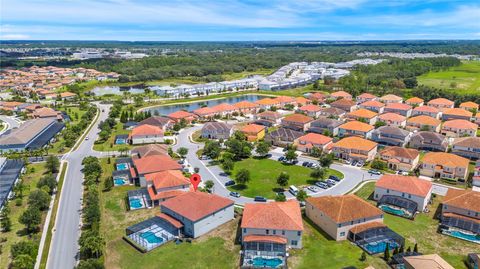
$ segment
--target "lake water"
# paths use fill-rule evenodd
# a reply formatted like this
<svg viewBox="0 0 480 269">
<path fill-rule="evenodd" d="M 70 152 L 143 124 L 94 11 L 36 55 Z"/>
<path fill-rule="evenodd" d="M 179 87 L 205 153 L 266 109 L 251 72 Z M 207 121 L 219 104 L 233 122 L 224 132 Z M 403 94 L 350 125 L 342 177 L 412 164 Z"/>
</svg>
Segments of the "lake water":
<svg viewBox="0 0 480 269">
<path fill-rule="evenodd" d="M 153 115 L 157 110 L 160 115 L 167 115 L 174 112 L 181 110 L 192 111 L 200 108 L 204 106 L 212 107 L 216 105 L 224 103 L 233 104 L 241 101 L 245 101 L 254 102 L 264 98 L 268 98 L 268 96 L 257 95 L 253 94 L 247 94 L 249 95 L 244 95 L 213 100 L 201 101 L 183 104 L 169 105 L 153 107 L 146 110 L 150 111 Z"/>
<path fill-rule="evenodd" d="M 122 95 L 124 91 L 125 92 L 130 92 L 131 94 L 135 94 L 144 93 L 144 85 L 137 85 L 133 86 L 125 87 L 114 86 L 96 87 L 91 91 L 97 96 L 101 96 L 109 94 L 110 95 Z"/>
</svg>

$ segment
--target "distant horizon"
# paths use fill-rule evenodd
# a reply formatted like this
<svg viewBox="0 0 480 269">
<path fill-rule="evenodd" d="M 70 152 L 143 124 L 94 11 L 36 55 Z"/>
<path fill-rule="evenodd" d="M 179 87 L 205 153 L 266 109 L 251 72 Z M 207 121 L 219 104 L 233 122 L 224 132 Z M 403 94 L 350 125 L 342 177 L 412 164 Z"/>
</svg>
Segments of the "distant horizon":
<svg viewBox="0 0 480 269">
<path fill-rule="evenodd" d="M 250 43 L 248 42 L 257 43 L 266 43 L 270 42 L 275 43 L 294 43 L 317 42 L 324 42 L 328 43 L 339 42 L 345 43 L 352 42 L 356 43 L 369 42 L 435 42 L 444 41 L 448 42 L 459 41 L 480 41 L 480 37 L 479 39 L 376 39 L 354 40 L 344 40 L 340 39 L 336 40 L 122 40 L 83 39 L 23 39 L 12 39 L 0 40 L 3 42 L 14 42 L 18 43 L 23 42 L 126 42 L 130 43 L 139 42 L 156 42 L 160 43 L 163 42 L 167 43 L 172 42 L 197 43 Z"/>
</svg>

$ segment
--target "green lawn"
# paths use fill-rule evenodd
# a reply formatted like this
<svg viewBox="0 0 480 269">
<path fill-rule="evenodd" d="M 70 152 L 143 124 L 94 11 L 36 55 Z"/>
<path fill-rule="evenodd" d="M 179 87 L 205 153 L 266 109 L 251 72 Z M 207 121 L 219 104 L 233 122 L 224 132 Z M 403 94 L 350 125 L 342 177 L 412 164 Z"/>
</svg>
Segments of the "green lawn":
<svg viewBox="0 0 480 269">
<path fill-rule="evenodd" d="M 0 232 L 0 238 L 5 238 L 7 242 L 0 243 L 2 251 L 0 253 L 0 268 L 9 268 L 8 265 L 10 262 L 10 250 L 12 245 L 20 241 L 29 240 L 28 236 L 23 234 L 24 225 L 19 223 L 18 220 L 21 215 L 27 207 L 28 196 L 30 192 L 36 189 L 36 184 L 45 172 L 44 163 L 39 163 L 35 164 L 28 164 L 27 171 L 22 177 L 23 182 L 25 189 L 23 192 L 23 200 L 21 205 L 17 206 L 14 199 L 9 202 L 11 214 L 10 212 L 10 219 L 12 223 L 11 231 L 7 232 Z M 40 242 L 41 230 L 39 232 L 33 235 L 32 239 L 38 243 Z M 42 219 L 42 223 L 39 225 L 42 230 L 46 212 L 43 212 Z"/>
<path fill-rule="evenodd" d="M 280 187 L 277 185 L 276 180 L 278 176 L 281 172 L 287 172 L 290 176 L 289 185 L 294 185 L 299 187 L 313 184 L 315 180 L 310 177 L 312 169 L 296 165 L 287 165 L 275 160 L 265 159 L 250 158 L 235 163 L 234 169 L 232 173 L 232 178 L 234 178 L 237 172 L 241 169 L 246 169 L 250 171 L 251 180 L 246 185 L 246 187 L 239 185 L 235 185 L 228 188 L 233 191 L 237 191 L 243 195 L 248 197 L 261 196 L 268 198 L 274 198 L 276 189 L 278 191 Z M 332 169 L 328 169 L 327 177 L 330 175 L 335 175 L 342 179 L 344 174 Z"/>
<path fill-rule="evenodd" d="M 419 84 L 440 88 L 447 89 L 459 89 L 466 93 L 472 93 L 480 91 L 480 62 L 476 61 L 466 61 L 461 65 L 457 67 L 453 67 L 446 71 L 430 72 L 426 74 L 419 76 L 418 79 Z"/>
<path fill-rule="evenodd" d="M 84 110 L 80 110 L 79 107 L 74 106 L 70 106 L 68 107 L 60 107 L 59 110 L 64 111 L 68 114 L 71 119 L 71 122 L 66 123 L 69 125 L 74 125 L 81 121 L 81 117 L 87 112 Z M 57 141 L 50 145 L 50 148 L 49 153 L 57 154 L 58 153 L 63 153 L 67 152 L 70 148 L 65 146 L 65 140 L 64 140 L 62 135 L 61 134 L 57 136 Z"/>
<path fill-rule="evenodd" d="M 93 147 L 94 150 L 101 151 L 115 151 L 120 149 L 125 148 L 131 149 L 132 146 L 128 144 L 120 145 L 116 145 L 115 142 L 115 137 L 116 135 L 125 134 L 129 134 L 130 130 L 124 130 L 123 128 L 123 124 L 119 122 L 118 121 L 115 127 L 108 140 L 104 142 L 99 144 L 95 143 Z"/>
<path fill-rule="evenodd" d="M 428 254 L 437 253 L 455 268 L 466 268 L 463 261 L 467 253 L 478 252 L 478 245 L 451 237 L 439 234 L 437 230 L 439 222 L 434 217 L 443 197 L 438 195 L 434 200 L 434 202 L 430 207 L 430 213 L 421 213 L 417 215 L 413 221 L 403 218 L 387 214 L 384 215 L 384 222 L 393 230 L 404 237 L 406 240 L 406 247 L 410 246 L 413 247 L 417 242 L 419 251 L 424 254 Z M 355 194 L 365 199 L 370 196 L 374 189 L 374 183 L 368 183 Z M 373 200 L 368 201 L 375 205 Z"/>
</svg>

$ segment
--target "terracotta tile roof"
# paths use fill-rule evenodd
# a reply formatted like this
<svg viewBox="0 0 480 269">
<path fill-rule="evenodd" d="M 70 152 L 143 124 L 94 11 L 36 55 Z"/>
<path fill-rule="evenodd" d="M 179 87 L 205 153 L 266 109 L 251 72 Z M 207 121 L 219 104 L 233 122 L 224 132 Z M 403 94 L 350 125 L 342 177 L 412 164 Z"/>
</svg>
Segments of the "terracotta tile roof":
<svg viewBox="0 0 480 269">
<path fill-rule="evenodd" d="M 280 113 L 272 111 L 265 111 L 260 113 L 259 114 L 258 112 L 257 117 L 263 117 L 274 118 L 278 119 L 282 117 L 281 116 Z"/>
<path fill-rule="evenodd" d="M 423 158 L 422 163 L 452 167 L 460 167 L 467 168 L 469 164 L 469 160 L 463 157 L 458 156 L 454 154 L 442 152 L 429 152 L 425 154 Z"/>
<path fill-rule="evenodd" d="M 349 130 L 353 130 L 363 132 L 368 132 L 374 129 L 374 127 L 366 123 L 365 123 L 358 121 L 349 121 L 339 126 L 339 128 Z"/>
<path fill-rule="evenodd" d="M 275 98 L 274 99 L 274 100 L 280 103 L 293 103 L 295 100 L 295 98 L 288 96 L 279 96 Z"/>
<path fill-rule="evenodd" d="M 192 113 L 186 111 L 180 110 L 175 112 L 174 112 L 168 115 L 168 117 L 175 119 L 179 119 L 191 117 L 195 117 L 196 116 Z"/>
<path fill-rule="evenodd" d="M 230 104 L 226 103 L 222 103 L 222 104 L 217 105 L 211 108 L 215 111 L 218 112 L 224 112 L 235 111 L 237 108 L 234 106 Z"/>
<path fill-rule="evenodd" d="M 260 132 L 265 129 L 265 126 L 261 125 L 253 124 L 249 124 L 245 126 L 241 129 L 242 132 L 247 133 L 252 133 L 256 134 Z"/>
<path fill-rule="evenodd" d="M 314 133 L 309 133 L 307 134 L 302 136 L 298 138 L 298 140 L 313 144 L 319 144 L 324 145 L 331 142 L 332 140 L 332 138 L 320 134 Z"/>
<path fill-rule="evenodd" d="M 216 113 L 217 111 L 214 109 L 210 107 L 202 107 L 204 108 L 200 108 L 193 111 L 193 113 L 199 115 L 199 116 L 212 115 Z"/>
<path fill-rule="evenodd" d="M 251 109 L 259 107 L 259 105 L 248 101 L 240 101 L 242 102 L 235 103 L 234 106 L 238 109 Z"/>
<path fill-rule="evenodd" d="M 460 108 L 451 108 L 443 110 L 443 115 L 450 115 L 459 116 L 468 117 L 472 117 L 473 113 L 467 110 Z"/>
<path fill-rule="evenodd" d="M 410 148 L 406 148 L 395 146 L 390 146 L 385 148 L 381 151 L 378 153 L 382 156 L 389 156 L 393 158 L 398 157 L 408 159 L 412 159 L 412 160 L 418 157 L 419 155 L 419 151 L 415 149 Z"/>
<path fill-rule="evenodd" d="M 419 104 L 424 102 L 424 99 L 422 99 L 418 97 L 414 97 L 407 99 L 405 102 L 408 104 Z"/>
<path fill-rule="evenodd" d="M 317 112 L 321 110 L 321 107 L 317 106 L 318 105 L 308 104 L 310 105 L 305 105 L 299 108 L 298 109 L 298 110 L 308 112 Z"/>
<path fill-rule="evenodd" d="M 184 176 L 180 170 L 165 170 L 167 171 L 163 171 L 149 174 L 145 176 L 146 180 L 152 182 L 154 187 L 158 190 L 159 189 L 186 185 L 190 185 L 190 181 Z"/>
<path fill-rule="evenodd" d="M 287 244 L 288 241 L 287 238 L 281 236 L 273 235 L 247 235 L 243 237 L 242 241 L 245 242 L 266 242 L 282 244 Z"/>
<path fill-rule="evenodd" d="M 367 99 L 373 99 L 378 97 L 374 95 L 369 93 L 363 93 L 358 96 L 356 97 L 360 98 Z"/>
<path fill-rule="evenodd" d="M 479 105 L 478 104 L 474 102 L 468 101 L 469 102 L 465 102 L 461 103 L 459 107 L 461 108 L 474 109 L 478 109 L 479 107 Z"/>
<path fill-rule="evenodd" d="M 138 146 L 132 149 L 131 152 L 133 154 L 138 154 L 141 158 L 154 155 L 168 155 L 168 145 L 164 144 L 149 144 L 142 146 Z"/>
<path fill-rule="evenodd" d="M 390 113 L 384 113 L 380 115 L 379 115 L 378 119 L 384 121 L 389 121 L 402 122 L 406 120 L 406 117 L 396 113 L 392 113 L 388 112 Z"/>
<path fill-rule="evenodd" d="M 141 121 L 138 125 L 147 124 L 153 125 L 161 127 L 164 127 L 170 124 L 174 124 L 173 120 L 167 117 L 161 116 L 153 116 L 151 117 L 150 117 Z"/>
<path fill-rule="evenodd" d="M 163 171 L 168 170 L 179 170 L 183 167 L 179 164 L 169 156 L 161 155 L 154 155 L 132 160 L 139 174 L 146 174 Z"/>
<path fill-rule="evenodd" d="M 403 100 L 403 98 L 399 96 L 392 94 L 388 94 L 383 96 L 379 99 L 382 101 L 399 101 Z"/>
<path fill-rule="evenodd" d="M 297 97 L 295 98 L 295 102 L 298 104 L 306 104 L 310 102 L 309 100 L 304 97 L 300 96 L 302 97 Z"/>
<path fill-rule="evenodd" d="M 367 101 L 360 104 L 360 106 L 367 107 L 376 107 L 378 108 L 385 107 L 385 104 L 379 101 L 375 100 L 369 100 L 371 101 Z"/>
<path fill-rule="evenodd" d="M 348 99 L 343 98 L 338 100 L 337 100 L 329 104 L 334 107 L 336 106 L 340 106 L 344 107 L 347 106 L 351 107 L 356 105 L 357 104 L 353 101 Z"/>
<path fill-rule="evenodd" d="M 434 105 L 449 106 L 453 106 L 454 104 L 454 102 L 445 98 L 437 98 L 435 99 L 429 100 L 427 104 L 430 105 Z"/>
<path fill-rule="evenodd" d="M 310 122 L 314 120 L 314 119 L 308 116 L 300 114 L 291 114 L 293 115 L 289 115 L 282 119 L 285 121 L 300 123 L 301 123 L 305 124 Z"/>
<path fill-rule="evenodd" d="M 68 92 L 64 92 L 60 93 L 60 96 L 63 98 L 76 96 L 77 94 L 70 92 L 66 91 Z"/>
<path fill-rule="evenodd" d="M 426 197 L 430 192 L 432 188 L 432 183 L 427 180 L 420 179 L 414 176 L 389 175 L 384 175 L 376 182 L 375 186 L 381 188 L 393 190 L 404 193 L 408 193 L 414 195 L 422 197 Z"/>
<path fill-rule="evenodd" d="M 440 111 L 437 108 L 429 106 L 419 106 L 421 107 L 417 107 L 413 109 L 413 111 L 422 112 L 437 113 Z"/>
<path fill-rule="evenodd" d="M 454 269 L 454 267 L 449 264 L 437 254 L 432 254 L 428 255 L 412 256 L 404 257 L 404 261 L 407 265 L 407 268 L 420 269 L 424 269 L 428 268 L 435 269 Z"/>
<path fill-rule="evenodd" d="M 369 151 L 376 147 L 377 145 L 378 144 L 374 142 L 369 140 L 354 136 L 350 136 L 352 137 L 347 137 L 340 140 L 334 144 L 334 147 L 346 148 L 351 149 L 355 149 L 365 151 Z"/>
<path fill-rule="evenodd" d="M 330 94 L 332 97 L 339 98 L 352 98 L 352 95 L 347 92 L 340 90 L 342 91 L 337 91 Z"/>
<path fill-rule="evenodd" d="M 271 98 L 265 98 L 263 99 L 262 99 L 255 101 L 256 104 L 261 105 L 277 105 L 278 103 L 277 101 Z"/>
<path fill-rule="evenodd" d="M 437 126 L 441 124 L 441 121 L 432 117 L 425 115 L 420 115 L 412 117 L 408 119 L 407 118 L 407 123 L 419 124 L 424 125 Z"/>
<path fill-rule="evenodd" d="M 268 229 L 284 230 L 303 231 L 303 225 L 301 213 L 299 204 L 296 200 L 290 200 L 286 202 L 251 203 L 246 203 L 243 211 L 243 215 L 241 223 L 241 228 Z"/>
<path fill-rule="evenodd" d="M 442 202 L 443 204 L 473 211 L 480 212 L 480 192 L 469 190 L 463 190 L 453 189 L 449 188 L 445 197 Z"/>
<path fill-rule="evenodd" d="M 195 222 L 227 207 L 233 206 L 234 202 L 232 200 L 214 194 L 210 194 L 203 192 L 187 192 L 187 193 L 177 196 L 166 201 L 161 204 L 161 208 L 165 207 L 190 220 Z"/>
<path fill-rule="evenodd" d="M 311 93 L 308 97 L 311 99 L 322 100 L 326 98 L 326 95 L 323 93 L 317 92 L 313 92 L 315 93 Z"/>
<path fill-rule="evenodd" d="M 177 190 L 162 191 L 156 193 L 153 186 L 151 186 L 147 188 L 147 191 L 151 200 L 155 201 L 158 200 L 169 199 L 183 194 L 187 191 Z"/>
<path fill-rule="evenodd" d="M 129 138 L 135 137 L 135 136 L 154 135 L 163 135 L 164 132 L 163 132 L 162 128 L 161 128 L 157 126 L 147 124 L 143 124 L 133 128 L 129 135 Z"/>
<path fill-rule="evenodd" d="M 444 123 L 442 127 L 442 128 L 446 128 L 465 129 L 478 129 L 478 125 L 474 123 L 467 120 L 459 119 L 455 119 L 453 120 L 449 120 L 445 122 Z"/>
<path fill-rule="evenodd" d="M 167 221 L 174 226 L 174 227 L 179 228 L 183 227 L 183 224 L 177 220 L 163 213 L 157 213 L 156 216 L 161 218 Z"/>
<path fill-rule="evenodd" d="M 385 109 L 393 109 L 398 110 L 407 111 L 413 108 L 409 105 L 404 103 L 390 103 L 386 105 Z"/>
<path fill-rule="evenodd" d="M 355 195 L 349 194 L 348 195 L 334 196 L 329 196 L 313 197 L 307 198 L 307 202 L 324 213 L 334 221 L 337 223 L 342 223 L 350 221 L 378 216 L 383 215 L 383 212 L 381 210 L 360 198 Z"/>
<path fill-rule="evenodd" d="M 373 222 L 368 222 L 363 224 L 357 225 L 351 229 L 350 230 L 351 233 L 357 234 L 364 231 L 374 228 L 384 227 L 388 227 L 383 222 L 377 221 L 371 221 Z"/>
<path fill-rule="evenodd" d="M 480 137 L 464 137 L 460 138 L 456 138 L 453 143 L 453 146 L 458 146 L 470 148 L 480 148 Z"/>
<path fill-rule="evenodd" d="M 348 113 L 347 116 L 363 118 L 370 119 L 378 115 L 376 112 L 370 111 L 371 110 L 361 108 L 355 111 L 351 112 Z"/>
<path fill-rule="evenodd" d="M 33 113 L 33 115 L 36 117 L 55 117 L 62 113 L 51 108 L 46 107 L 43 107 L 36 109 Z"/>
</svg>

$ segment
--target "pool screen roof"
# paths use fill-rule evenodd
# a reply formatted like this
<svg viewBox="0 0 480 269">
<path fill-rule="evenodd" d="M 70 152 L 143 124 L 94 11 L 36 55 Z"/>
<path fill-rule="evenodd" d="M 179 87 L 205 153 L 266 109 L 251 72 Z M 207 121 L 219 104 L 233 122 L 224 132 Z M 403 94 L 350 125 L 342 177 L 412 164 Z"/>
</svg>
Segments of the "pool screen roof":
<svg viewBox="0 0 480 269">
<path fill-rule="evenodd" d="M 378 201 L 378 205 L 386 204 L 395 206 L 400 207 L 407 210 L 408 211 L 413 214 L 417 211 L 418 206 L 417 203 L 409 199 L 397 196 L 389 195 L 385 195 Z"/>
</svg>

